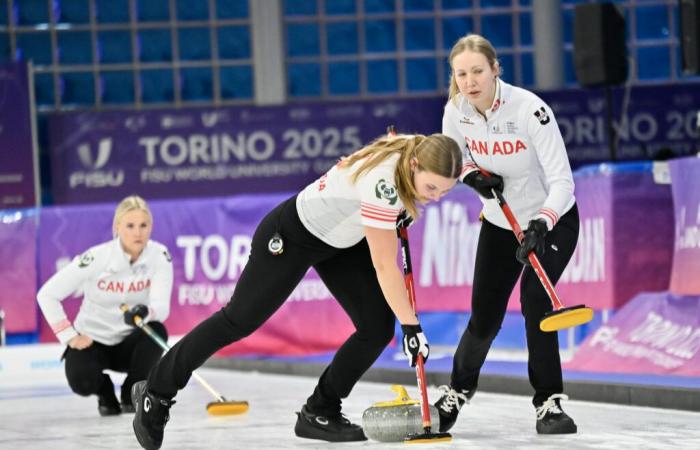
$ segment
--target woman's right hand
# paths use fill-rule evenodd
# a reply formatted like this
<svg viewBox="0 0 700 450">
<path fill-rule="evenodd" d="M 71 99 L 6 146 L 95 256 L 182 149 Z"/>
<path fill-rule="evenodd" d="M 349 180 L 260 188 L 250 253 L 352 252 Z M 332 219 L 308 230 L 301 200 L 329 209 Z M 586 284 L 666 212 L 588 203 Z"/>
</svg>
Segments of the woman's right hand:
<svg viewBox="0 0 700 450">
<path fill-rule="evenodd" d="M 81 335 L 77 335 L 68 341 L 67 345 L 72 349 L 81 350 L 85 349 L 92 345 L 93 341 L 89 336 Z"/>
</svg>

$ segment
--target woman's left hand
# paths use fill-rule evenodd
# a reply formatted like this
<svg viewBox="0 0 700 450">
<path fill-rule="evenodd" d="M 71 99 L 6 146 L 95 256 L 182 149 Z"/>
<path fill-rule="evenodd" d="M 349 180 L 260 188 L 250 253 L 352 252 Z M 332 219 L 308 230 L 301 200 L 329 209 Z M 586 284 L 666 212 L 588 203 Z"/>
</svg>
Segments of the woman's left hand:
<svg viewBox="0 0 700 450">
<path fill-rule="evenodd" d="M 82 350 L 87 348 L 92 345 L 93 341 L 89 336 L 79 335 L 74 337 L 68 341 L 68 346 L 73 349 Z"/>
</svg>

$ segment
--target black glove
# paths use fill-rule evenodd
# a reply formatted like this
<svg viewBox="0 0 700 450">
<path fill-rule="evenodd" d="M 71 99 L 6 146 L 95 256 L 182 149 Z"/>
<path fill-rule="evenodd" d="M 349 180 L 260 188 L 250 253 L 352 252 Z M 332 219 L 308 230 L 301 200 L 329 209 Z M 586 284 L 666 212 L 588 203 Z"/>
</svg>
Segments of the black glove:
<svg viewBox="0 0 700 450">
<path fill-rule="evenodd" d="M 503 192 L 504 186 L 503 178 L 496 174 L 486 175 L 477 170 L 471 172 L 464 177 L 463 182 L 475 190 L 481 196 L 488 199 L 494 198 L 492 191 L 491 193 L 492 188 L 501 193 Z"/>
<path fill-rule="evenodd" d="M 541 219 L 536 219 L 530 221 L 522 242 L 520 246 L 516 251 L 516 257 L 518 261 L 525 265 L 530 265 L 528 258 L 529 253 L 534 250 L 537 256 L 540 257 L 545 253 L 545 237 L 548 231 L 546 223 Z"/>
<path fill-rule="evenodd" d="M 134 320 L 135 316 L 139 316 L 143 321 L 149 313 L 149 310 L 147 306 L 142 304 L 138 304 L 134 306 L 129 310 L 124 312 L 124 322 L 128 325 L 132 326 L 136 325 Z"/>
<path fill-rule="evenodd" d="M 401 328 L 404 334 L 403 341 L 403 349 L 404 353 L 409 359 L 409 363 L 411 367 L 415 367 L 420 353 L 423 357 L 423 362 L 427 361 L 429 353 L 429 345 L 427 339 L 423 333 L 420 324 L 415 325 L 401 325 Z"/>
<path fill-rule="evenodd" d="M 411 226 L 413 222 L 413 217 L 409 215 L 405 209 L 401 211 L 397 217 L 396 222 L 396 228 L 407 228 Z"/>
</svg>

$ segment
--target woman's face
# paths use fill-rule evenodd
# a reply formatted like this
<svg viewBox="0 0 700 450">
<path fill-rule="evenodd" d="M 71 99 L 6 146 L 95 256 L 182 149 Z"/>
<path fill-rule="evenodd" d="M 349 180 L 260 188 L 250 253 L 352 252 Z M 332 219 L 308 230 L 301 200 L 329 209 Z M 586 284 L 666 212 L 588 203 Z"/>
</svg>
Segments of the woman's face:
<svg viewBox="0 0 700 450">
<path fill-rule="evenodd" d="M 139 209 L 135 209 L 124 214 L 118 222 L 116 227 L 116 231 L 125 252 L 132 256 L 132 260 L 138 257 L 143 250 L 150 238 L 152 230 L 152 224 L 150 216 L 146 211 Z"/>
<path fill-rule="evenodd" d="M 457 181 L 457 179 L 447 178 L 429 171 L 416 168 L 413 173 L 413 178 L 414 186 L 418 194 L 418 202 L 424 205 L 432 201 L 437 201 L 454 187 Z"/>
<path fill-rule="evenodd" d="M 482 114 L 492 105 L 495 94 L 495 79 L 498 74 L 498 66 L 492 67 L 484 54 L 470 50 L 466 50 L 454 56 L 451 62 L 452 68 L 459 91 Z"/>
</svg>

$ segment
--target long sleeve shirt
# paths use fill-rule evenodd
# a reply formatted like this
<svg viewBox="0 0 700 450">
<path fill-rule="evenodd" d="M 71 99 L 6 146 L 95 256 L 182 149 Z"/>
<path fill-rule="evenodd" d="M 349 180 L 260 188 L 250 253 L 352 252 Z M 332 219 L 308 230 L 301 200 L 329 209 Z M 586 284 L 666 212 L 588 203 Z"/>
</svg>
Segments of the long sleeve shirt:
<svg viewBox="0 0 700 450">
<path fill-rule="evenodd" d="M 504 178 L 504 196 L 523 230 L 531 219 L 543 219 L 550 231 L 558 221 L 575 203 L 573 178 L 564 142 L 552 111 L 540 98 L 533 93 L 506 83 L 498 79 L 493 105 L 486 111 L 485 118 L 460 94 L 446 104 L 441 131 L 455 140 L 462 148 L 464 165 L 461 178 L 480 168 Z M 511 229 L 496 200 L 481 199 L 484 205 L 483 212 L 485 219 L 502 228 Z"/>
<path fill-rule="evenodd" d="M 150 240 L 136 261 L 132 263 L 117 238 L 93 247 L 75 258 L 55 274 L 42 286 L 37 295 L 38 302 L 44 316 L 61 343 L 65 344 L 79 333 L 105 345 L 117 345 L 134 330 L 124 322 L 121 303 L 130 307 L 142 303 L 150 308 L 146 321 L 163 321 L 169 316 L 173 274 L 172 259 L 165 246 L 157 242 Z M 80 288 L 84 294 L 80 309 L 73 324 L 69 321 L 61 302 Z"/>
</svg>

